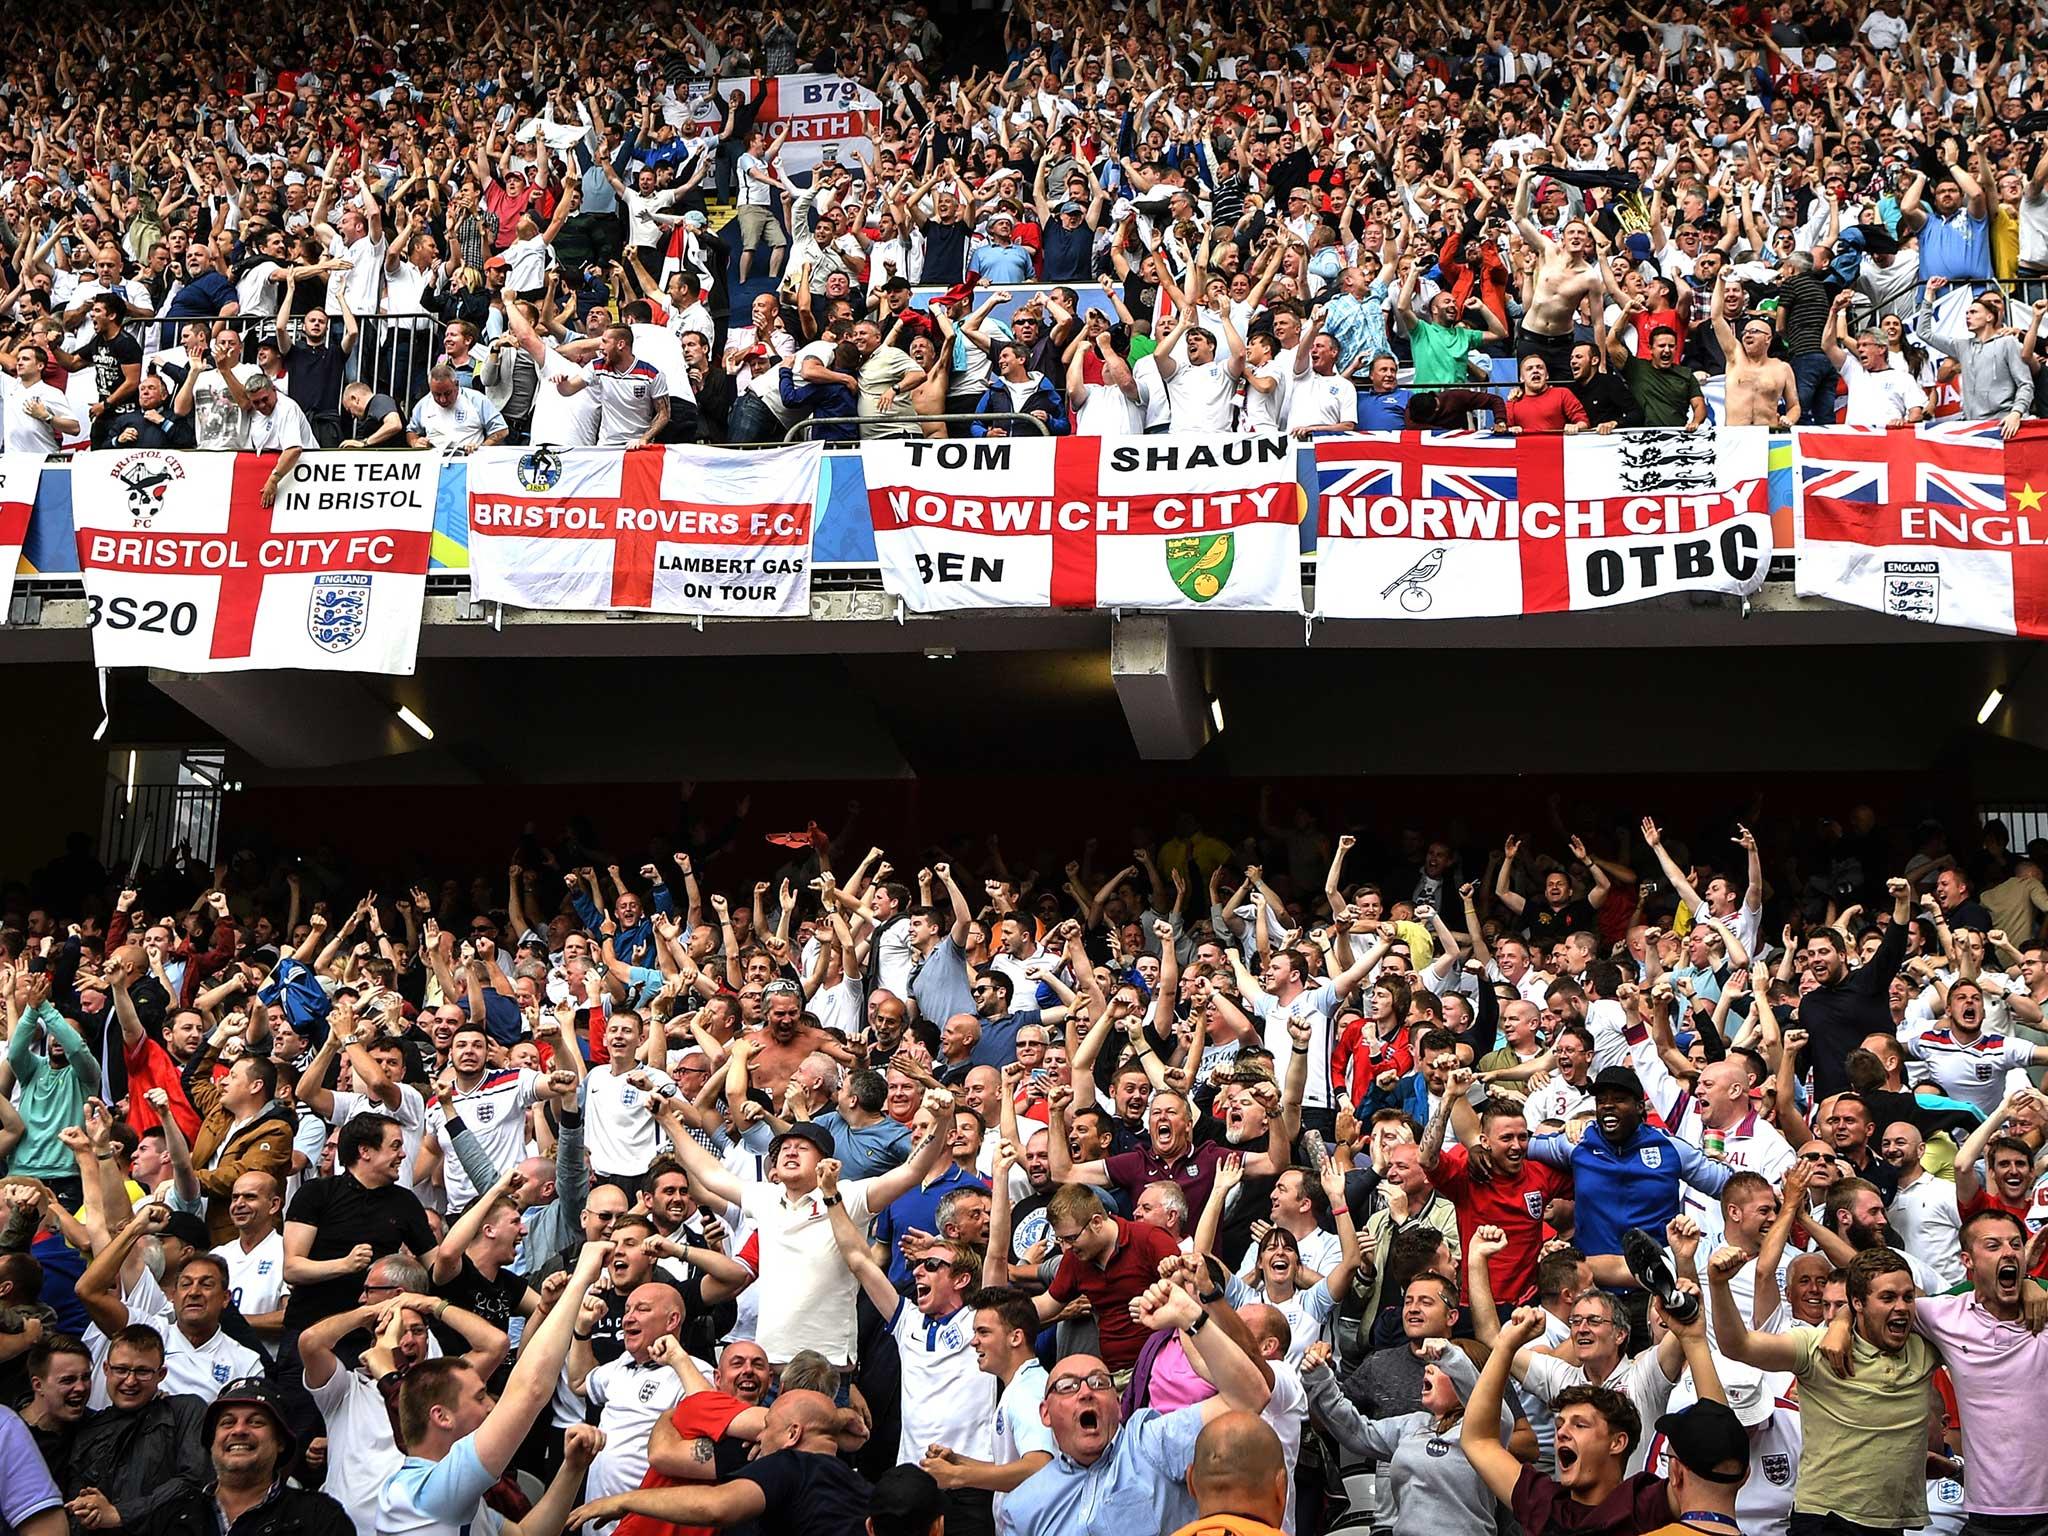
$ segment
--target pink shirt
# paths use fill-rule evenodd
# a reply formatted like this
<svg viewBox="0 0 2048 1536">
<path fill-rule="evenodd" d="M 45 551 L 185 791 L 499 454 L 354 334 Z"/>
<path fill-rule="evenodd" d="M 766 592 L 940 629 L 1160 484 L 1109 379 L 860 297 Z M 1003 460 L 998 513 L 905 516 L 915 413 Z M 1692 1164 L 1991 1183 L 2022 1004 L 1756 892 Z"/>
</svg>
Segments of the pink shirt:
<svg viewBox="0 0 2048 1536">
<path fill-rule="evenodd" d="M 2048 1332 L 2032 1335 L 2022 1322 L 1998 1322 L 1968 1293 L 1958 1295 L 1919 1298 L 1914 1307 L 1914 1328 L 1938 1347 L 1955 1387 L 1968 1470 L 1966 1509 L 1973 1514 L 2004 1515 L 2048 1513 L 2048 1460 L 2038 1453 L 2043 1410 L 2048 1407 Z"/>
<path fill-rule="evenodd" d="M 1161 1347 L 1154 1357 L 1148 1383 L 1147 1405 L 1161 1412 L 1170 1412 L 1195 1405 L 1215 1395 L 1215 1389 L 1195 1372 L 1183 1349 L 1181 1340 L 1177 1337 Z"/>
</svg>

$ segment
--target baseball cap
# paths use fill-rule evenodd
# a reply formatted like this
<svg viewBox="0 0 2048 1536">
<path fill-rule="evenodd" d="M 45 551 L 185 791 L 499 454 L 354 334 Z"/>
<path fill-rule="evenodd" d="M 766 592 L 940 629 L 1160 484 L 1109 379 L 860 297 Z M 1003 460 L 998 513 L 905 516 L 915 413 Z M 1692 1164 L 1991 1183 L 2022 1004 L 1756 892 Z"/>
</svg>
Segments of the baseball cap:
<svg viewBox="0 0 2048 1536">
<path fill-rule="evenodd" d="M 831 1157 L 836 1153 L 830 1133 L 814 1122 L 807 1120 L 793 1122 L 788 1129 L 777 1134 L 770 1143 L 769 1155 L 772 1159 L 781 1143 L 787 1139 L 796 1138 L 805 1140 L 816 1148 L 823 1157 Z"/>
<path fill-rule="evenodd" d="M 1593 1092 L 1596 1097 L 1604 1090 L 1613 1090 L 1625 1092 L 1639 1099 L 1646 1097 L 1637 1073 L 1629 1068 L 1617 1065 L 1602 1069 L 1594 1079 Z"/>
<path fill-rule="evenodd" d="M 210 1251 L 213 1243 L 207 1224 L 201 1217 L 189 1212 L 173 1211 L 165 1225 L 158 1233 L 159 1238 L 172 1238 L 180 1240 L 199 1251 Z"/>
<path fill-rule="evenodd" d="M 1702 1398 L 1680 1411 L 1663 1414 L 1656 1422 L 1656 1429 L 1666 1436 L 1673 1456 L 1694 1476 L 1725 1485 L 1739 1485 L 1747 1479 L 1750 1454 L 1749 1436 L 1737 1414 L 1726 1404 Z M 1714 1470 L 1725 1461 L 1739 1463 L 1739 1470 L 1731 1473 Z"/>
<path fill-rule="evenodd" d="M 999 211 L 992 215 L 989 221 L 991 227 L 1000 223 L 1015 225 L 1015 217 L 1007 211 Z"/>
<path fill-rule="evenodd" d="M 509 264 L 506 258 L 500 255 L 495 255 L 488 258 L 484 264 L 484 270 L 506 269 Z"/>
<path fill-rule="evenodd" d="M 1085 211 L 1082 204 L 1077 201 L 1069 200 L 1061 205 L 1059 211 L 1063 214 L 1079 214 Z"/>
<path fill-rule="evenodd" d="M 296 1457 L 297 1443 L 278 1392 L 262 1377 L 245 1377 L 228 1383 L 206 1408 L 202 1419 L 204 1434 L 209 1446 L 223 1412 L 230 1406 L 256 1406 L 264 1410 L 270 1418 L 284 1446 L 278 1462 L 281 1469 L 285 1467 Z"/>
<path fill-rule="evenodd" d="M 1777 1399 L 1789 1392 L 1793 1377 L 1788 1372 L 1767 1372 L 1732 1360 L 1726 1362 L 1720 1373 L 1725 1400 L 1743 1426 L 1753 1427 L 1767 1421 L 1775 1410 Z M 1724 1363 L 1717 1359 L 1717 1368 Z"/>
</svg>

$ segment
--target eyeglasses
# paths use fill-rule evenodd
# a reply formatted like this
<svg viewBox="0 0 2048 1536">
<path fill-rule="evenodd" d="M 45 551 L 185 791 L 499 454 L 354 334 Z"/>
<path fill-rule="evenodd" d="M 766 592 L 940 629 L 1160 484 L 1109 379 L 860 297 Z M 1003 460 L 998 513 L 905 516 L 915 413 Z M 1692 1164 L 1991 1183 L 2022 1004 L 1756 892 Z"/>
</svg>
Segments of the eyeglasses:
<svg viewBox="0 0 2048 1536">
<path fill-rule="evenodd" d="M 933 1274 L 949 1270 L 953 1267 L 953 1262 L 935 1257 L 927 1257 L 917 1261 L 909 1266 L 912 1271 Z"/>
<path fill-rule="evenodd" d="M 764 985 L 761 995 L 766 997 L 798 994 L 799 989 L 795 983 L 784 980 L 779 980 Z"/>
<path fill-rule="evenodd" d="M 1834 1154 L 1823 1152 L 1806 1152 L 1798 1155 L 1800 1160 L 1820 1162 L 1834 1162 Z"/>
<path fill-rule="evenodd" d="M 105 1369 L 110 1377 L 133 1380 L 146 1380 L 163 1374 L 163 1368 L 155 1366 L 122 1366 L 109 1363 Z"/>
<path fill-rule="evenodd" d="M 1062 1234 L 1055 1231 L 1050 1234 L 1055 1245 L 1063 1249 L 1073 1247 L 1086 1232 L 1088 1226 L 1084 1225 L 1082 1229 L 1069 1234 Z"/>
<path fill-rule="evenodd" d="M 1071 1397 L 1085 1389 L 1091 1391 L 1106 1391 L 1114 1389 L 1113 1377 L 1106 1370 L 1082 1376 L 1065 1375 L 1055 1378 L 1049 1382 L 1046 1390 L 1049 1395 L 1057 1397 Z"/>
<path fill-rule="evenodd" d="M 595 1219 L 603 1226 L 610 1226 L 615 1224 L 625 1216 L 626 1212 L 610 1213 L 591 1210 L 586 1207 L 586 1215 Z"/>
</svg>

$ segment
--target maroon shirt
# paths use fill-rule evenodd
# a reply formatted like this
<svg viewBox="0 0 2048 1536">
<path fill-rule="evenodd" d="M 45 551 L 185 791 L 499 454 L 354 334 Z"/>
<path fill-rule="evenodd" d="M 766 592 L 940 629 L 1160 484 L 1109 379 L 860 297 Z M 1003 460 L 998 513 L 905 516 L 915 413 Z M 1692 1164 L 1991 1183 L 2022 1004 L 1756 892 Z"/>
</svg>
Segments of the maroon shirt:
<svg viewBox="0 0 2048 1536">
<path fill-rule="evenodd" d="M 1090 1301 L 1098 1331 L 1101 1357 L 1113 1372 L 1132 1368 L 1151 1331 L 1130 1318 L 1128 1304 L 1159 1278 L 1159 1266 L 1165 1258 L 1179 1254 L 1179 1247 L 1167 1233 L 1148 1224 L 1110 1217 L 1117 1229 L 1117 1247 L 1106 1268 L 1100 1268 L 1070 1251 L 1066 1253 L 1049 1287 L 1049 1295 L 1063 1304 L 1082 1294 Z"/>
<path fill-rule="evenodd" d="M 1149 1142 L 1139 1150 L 1111 1155 L 1103 1163 L 1111 1182 L 1134 1203 L 1145 1185 L 1170 1181 L 1180 1186 L 1191 1213 L 1199 1214 L 1207 1205 L 1217 1166 L 1233 1150 L 1221 1142 L 1202 1142 L 1172 1162 L 1159 1158 Z"/>
<path fill-rule="evenodd" d="M 1523 1467 L 1510 1502 L 1514 1517 L 1528 1536 L 1635 1536 L 1659 1530 L 1673 1522 L 1665 1480 L 1646 1471 L 1625 1479 L 1606 1500 L 1595 1506 L 1576 1502 L 1558 1483 L 1528 1467 Z"/>
</svg>

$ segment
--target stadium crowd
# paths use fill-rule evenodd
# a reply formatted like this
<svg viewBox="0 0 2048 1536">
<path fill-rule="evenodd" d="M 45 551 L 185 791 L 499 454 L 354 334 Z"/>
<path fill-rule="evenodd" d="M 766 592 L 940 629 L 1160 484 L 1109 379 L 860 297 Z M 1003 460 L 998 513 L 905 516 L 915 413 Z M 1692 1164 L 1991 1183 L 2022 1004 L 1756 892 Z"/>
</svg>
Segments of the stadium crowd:
<svg viewBox="0 0 2048 1536">
<path fill-rule="evenodd" d="M 2037 409 L 2040 312 L 2007 294 L 2048 275 L 2048 75 L 2035 17 L 2012 5 L 1938 11 L 1896 0 L 1492 8 L 1466 16 L 1432 6 L 1142 6 L 1103 16 L 1075 3 L 971 4 L 943 31 L 923 4 L 718 14 L 568 1 L 531 16 L 493 0 L 460 0 L 417 22 L 380 8 L 202 5 L 177 16 L 121 0 L 84 23 L 23 10 L 0 91 L 0 340 L 7 447 L 48 453 L 73 443 L 211 448 L 774 441 L 807 418 L 817 434 L 1079 432 L 1337 431 L 1488 420 L 1509 433 L 1699 426 L 1713 392 L 1726 423 L 1906 425 L 1945 413 L 2015 425 Z M 759 114 L 776 75 L 838 75 L 873 93 L 878 130 L 809 168 Z M 1507 388 L 1490 392 L 1494 358 L 1518 360 Z"/>
<path fill-rule="evenodd" d="M 1165 840 L 1135 828 L 1129 864 L 1101 868 L 1096 842 L 1052 874 L 1015 867 L 996 836 L 925 849 L 912 864 L 815 827 L 743 853 L 744 813 L 609 857 L 584 827 L 519 837 L 507 866 L 359 893 L 333 849 L 110 875 L 80 840 L 0 911 L 0 1519 L 20 1534 L 622 1532 L 801 1529 L 822 1536 L 1101 1536 L 1112 1531 L 1441 1532 L 2025 1532 L 2048 1520 L 2037 1428 L 2048 1405 L 2042 1009 L 2048 1002 L 2048 842 L 2013 848 L 2004 827 L 1888 829 L 1864 806 L 1773 852 L 1744 825 L 1567 827 L 1489 847 L 1382 827 L 1330 836 L 1314 808 L 1262 801 L 1234 843 L 1184 813 Z"/>
</svg>

